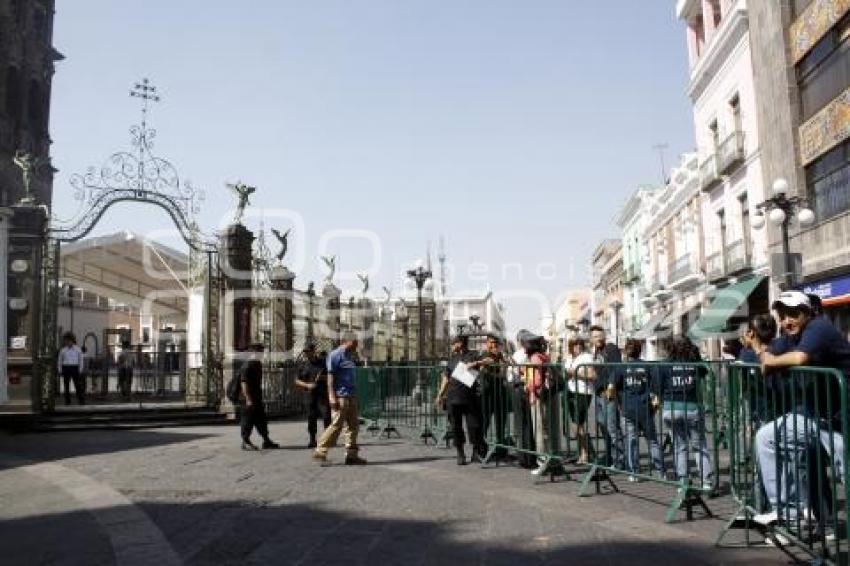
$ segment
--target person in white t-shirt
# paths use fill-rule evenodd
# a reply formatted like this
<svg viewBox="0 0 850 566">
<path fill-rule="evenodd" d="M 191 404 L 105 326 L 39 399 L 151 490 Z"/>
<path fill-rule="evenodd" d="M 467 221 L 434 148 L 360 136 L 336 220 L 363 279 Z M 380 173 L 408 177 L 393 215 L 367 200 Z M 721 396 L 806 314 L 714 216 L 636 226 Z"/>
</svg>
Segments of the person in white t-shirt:
<svg viewBox="0 0 850 566">
<path fill-rule="evenodd" d="M 85 384 L 82 375 L 84 360 L 83 353 L 77 344 L 75 336 L 69 332 L 64 334 L 63 339 L 64 346 L 59 353 L 57 361 L 57 367 L 59 374 L 63 377 L 65 398 L 65 404 L 70 405 L 71 401 L 70 384 L 73 382 L 76 395 L 79 405 L 85 405 Z"/>
<path fill-rule="evenodd" d="M 513 440 L 517 448 L 529 451 L 535 450 L 535 440 L 531 415 L 531 410 L 523 376 L 525 367 L 530 362 L 526 350 L 529 340 L 534 338 L 534 334 L 527 330 L 520 330 L 517 336 L 517 349 L 511 357 L 512 365 L 507 370 L 507 380 L 511 393 L 514 436 Z M 529 452 L 518 452 L 518 461 L 521 466 L 528 468 L 536 467 L 536 460 Z"/>
<path fill-rule="evenodd" d="M 593 387 L 592 382 L 595 377 L 594 369 L 590 365 L 594 363 L 593 355 L 587 351 L 585 338 L 580 337 L 573 337 L 567 341 L 568 357 L 566 361 L 568 401 L 567 406 L 570 421 L 575 424 L 579 448 L 578 464 L 584 464 L 588 462 L 588 456 L 589 436 L 587 432 L 587 422 L 589 407 L 593 398 Z"/>
</svg>

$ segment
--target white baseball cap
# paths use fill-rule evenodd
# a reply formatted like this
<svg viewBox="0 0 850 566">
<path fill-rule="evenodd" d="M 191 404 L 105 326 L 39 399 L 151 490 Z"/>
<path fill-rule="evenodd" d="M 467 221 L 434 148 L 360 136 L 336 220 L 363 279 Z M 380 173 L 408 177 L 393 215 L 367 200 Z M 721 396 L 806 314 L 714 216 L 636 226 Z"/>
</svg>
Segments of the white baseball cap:
<svg viewBox="0 0 850 566">
<path fill-rule="evenodd" d="M 783 306 L 787 308 L 804 308 L 810 310 L 812 307 L 810 298 L 803 292 L 794 290 L 782 292 L 772 304 L 772 308 L 775 310 L 778 308 Z"/>
</svg>

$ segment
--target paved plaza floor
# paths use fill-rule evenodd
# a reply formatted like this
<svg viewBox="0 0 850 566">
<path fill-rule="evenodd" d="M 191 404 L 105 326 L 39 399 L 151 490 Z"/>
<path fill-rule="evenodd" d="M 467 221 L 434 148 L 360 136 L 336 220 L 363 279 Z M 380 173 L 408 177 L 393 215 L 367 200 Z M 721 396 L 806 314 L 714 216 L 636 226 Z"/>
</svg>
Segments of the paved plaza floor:
<svg viewBox="0 0 850 566">
<path fill-rule="evenodd" d="M 386 440 L 363 434 L 363 455 L 370 461 L 367 467 L 344 467 L 342 449 L 331 451 L 332 465 L 320 466 L 309 459 L 303 423 L 273 423 L 272 436 L 284 446 L 280 451 L 241 452 L 235 426 L 125 431 L 90 431 L 37 434 L 0 435 L 0 533 L 3 564 L 153 565 L 200 564 L 415 564 L 589 564 L 668 565 L 788 563 L 788 557 L 772 548 L 716 549 L 712 541 L 724 523 L 719 517 L 665 524 L 663 519 L 671 488 L 619 482 L 625 493 L 579 498 L 577 481 L 534 481 L 527 471 L 512 467 L 485 468 L 455 465 L 452 451 L 404 439 Z M 734 512 L 729 499 L 712 500 L 712 511 L 722 515 Z"/>
</svg>

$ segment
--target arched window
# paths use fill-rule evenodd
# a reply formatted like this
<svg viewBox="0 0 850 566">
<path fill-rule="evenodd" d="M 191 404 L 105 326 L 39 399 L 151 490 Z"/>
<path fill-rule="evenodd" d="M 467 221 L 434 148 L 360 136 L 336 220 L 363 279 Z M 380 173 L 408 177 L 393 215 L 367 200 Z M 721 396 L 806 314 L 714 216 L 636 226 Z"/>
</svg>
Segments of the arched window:
<svg viewBox="0 0 850 566">
<path fill-rule="evenodd" d="M 17 125 L 19 124 L 22 107 L 20 76 L 19 70 L 13 66 L 9 66 L 6 72 L 6 93 L 5 108 L 6 112 L 13 124 Z"/>
<path fill-rule="evenodd" d="M 32 132 L 35 137 L 40 137 L 45 129 L 44 118 L 45 114 L 44 107 L 44 99 L 41 86 L 36 80 L 31 80 L 29 85 L 27 107 L 29 122 Z"/>
</svg>

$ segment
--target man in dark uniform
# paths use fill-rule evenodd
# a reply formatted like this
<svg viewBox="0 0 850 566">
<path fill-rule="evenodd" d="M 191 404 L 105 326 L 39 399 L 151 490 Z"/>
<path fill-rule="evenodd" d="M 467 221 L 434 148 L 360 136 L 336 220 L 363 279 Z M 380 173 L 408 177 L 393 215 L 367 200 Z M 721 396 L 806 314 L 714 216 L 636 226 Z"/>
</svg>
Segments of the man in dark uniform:
<svg viewBox="0 0 850 566">
<path fill-rule="evenodd" d="M 296 386 L 309 393 L 309 402 L 307 418 L 307 425 L 309 437 L 308 448 L 315 448 L 317 444 L 318 420 L 321 415 L 326 430 L 331 423 L 331 415 L 327 385 L 327 377 L 326 360 L 327 356 L 324 352 L 318 353 L 315 343 L 309 341 L 303 349 L 304 359 L 298 370 L 298 375 L 295 381 Z"/>
<path fill-rule="evenodd" d="M 254 427 L 263 439 L 262 449 L 275 449 L 280 447 L 269 438 L 268 424 L 264 406 L 262 387 L 263 369 L 261 358 L 264 348 L 262 344 L 254 344 L 251 349 L 253 354 L 242 368 L 240 378 L 242 395 L 244 399 L 241 412 L 241 433 L 243 450 L 257 450 L 257 446 L 249 440 Z"/>
<path fill-rule="evenodd" d="M 452 341 L 452 354 L 443 377 L 436 403 L 439 407 L 445 402 L 450 416 L 454 441 L 457 451 L 457 465 L 466 465 L 466 458 L 464 450 L 466 439 L 463 427 L 463 421 L 465 416 L 467 432 L 473 445 L 472 462 L 481 462 L 481 457 L 486 455 L 487 449 L 481 425 L 482 420 L 477 381 L 470 387 L 452 377 L 458 365 L 462 363 L 472 370 L 478 370 L 483 364 L 477 360 L 477 355 L 468 349 L 468 337 L 464 335 L 458 335 Z"/>
</svg>

